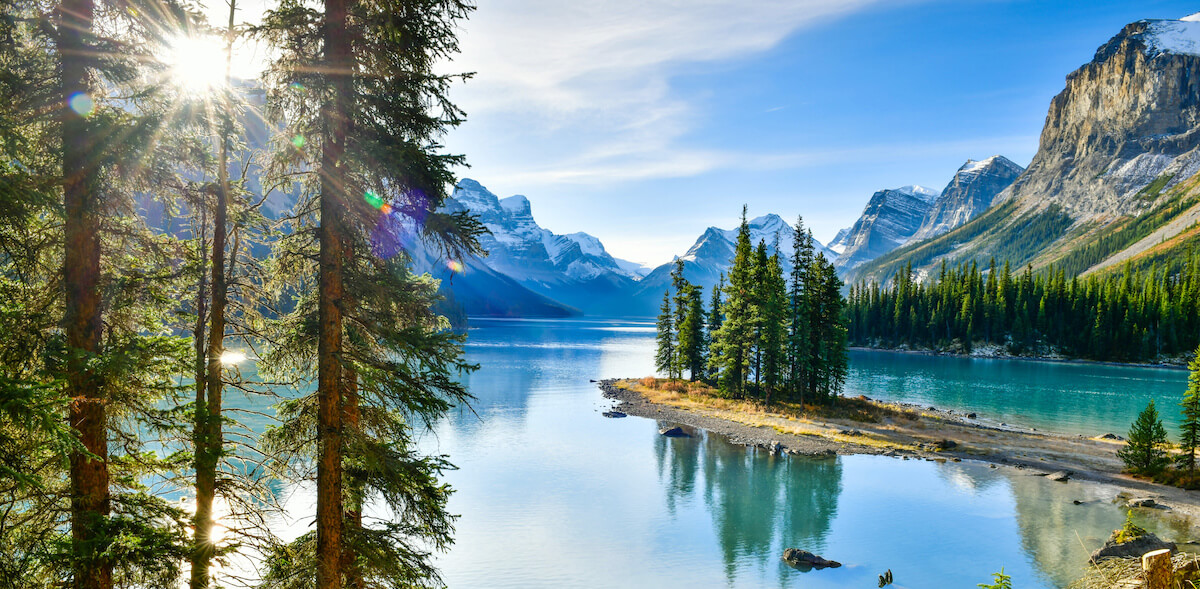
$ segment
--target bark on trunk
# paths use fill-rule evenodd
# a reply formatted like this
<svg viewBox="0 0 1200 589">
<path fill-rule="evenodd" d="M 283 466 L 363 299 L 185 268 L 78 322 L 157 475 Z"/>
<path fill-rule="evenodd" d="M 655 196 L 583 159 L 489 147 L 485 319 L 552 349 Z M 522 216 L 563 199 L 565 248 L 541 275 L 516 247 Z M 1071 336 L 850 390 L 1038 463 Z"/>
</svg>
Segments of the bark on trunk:
<svg viewBox="0 0 1200 589">
<path fill-rule="evenodd" d="M 70 457 L 72 557 L 73 581 L 76 589 L 109 589 L 112 585 L 112 563 L 102 557 L 108 542 L 103 527 L 110 510 L 106 412 L 99 378 L 89 367 L 88 357 L 99 352 L 101 338 L 100 257 L 99 225 L 101 194 L 97 185 L 97 172 L 93 163 L 86 111 L 76 95 L 92 96 L 89 80 L 89 54 L 85 39 L 91 32 L 94 8 L 92 0 L 64 0 L 60 7 L 59 40 L 63 108 L 62 135 L 65 220 L 64 225 L 65 240 L 64 271 L 65 301 L 64 327 L 70 356 L 67 364 L 70 424 L 75 429 L 86 452 L 73 452 Z M 76 110 L 71 109 L 72 97 L 77 97 Z"/>
<path fill-rule="evenodd" d="M 326 74 L 331 81 L 333 92 L 324 117 L 326 132 L 322 142 L 319 254 L 318 429 L 317 500 L 317 589 L 340 589 L 342 585 L 343 504 L 342 487 L 342 396 L 341 354 L 343 333 L 341 304 L 343 296 L 344 232 L 342 228 L 345 214 L 346 180 L 341 160 L 344 154 L 348 123 L 348 102 L 350 98 L 351 60 L 349 41 L 346 32 L 347 0 L 325 0 L 325 16 L 324 45 Z"/>
<path fill-rule="evenodd" d="M 210 320 L 206 356 L 205 387 L 207 397 L 203 403 L 197 402 L 196 471 L 196 501 L 194 543 L 191 558 L 190 589 L 206 589 L 210 584 L 211 561 L 216 552 L 216 546 L 212 539 L 214 520 L 213 516 L 217 471 L 223 448 L 222 414 L 223 386 L 221 358 L 223 354 L 226 325 L 225 313 L 228 295 L 226 256 L 228 228 L 228 204 L 230 196 L 229 147 L 233 131 L 231 105 L 226 105 L 226 110 L 222 114 L 220 142 L 218 160 L 218 183 L 214 215 L 211 275 L 212 286 Z M 226 83 L 230 83 L 236 0 L 230 0 L 226 53 Z"/>
<path fill-rule="evenodd" d="M 345 416 L 344 429 L 354 435 L 361 436 L 358 386 L 356 369 L 346 365 L 343 370 Z M 345 523 L 348 535 L 362 529 L 362 504 L 364 499 L 362 486 L 356 481 L 346 481 L 349 487 L 347 495 L 348 503 L 346 507 Z M 343 562 L 347 589 L 365 589 L 365 583 L 362 573 L 355 561 L 356 554 L 351 544 L 343 547 Z"/>
</svg>

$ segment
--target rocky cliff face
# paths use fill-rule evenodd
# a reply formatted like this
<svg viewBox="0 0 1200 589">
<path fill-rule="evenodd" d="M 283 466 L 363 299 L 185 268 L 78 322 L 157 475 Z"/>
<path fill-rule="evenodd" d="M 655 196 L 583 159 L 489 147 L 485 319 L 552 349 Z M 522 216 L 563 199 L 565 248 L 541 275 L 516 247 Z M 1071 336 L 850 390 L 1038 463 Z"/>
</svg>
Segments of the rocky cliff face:
<svg viewBox="0 0 1200 589">
<path fill-rule="evenodd" d="M 990 257 L 1040 267 L 1053 264 L 1078 273 L 1117 256 L 1149 233 L 1165 245 L 1187 228 L 1186 223 L 1173 223 L 1182 211 L 1189 210 L 1200 165 L 1200 18 L 1199 14 L 1179 20 L 1144 20 L 1129 24 L 1097 50 L 1093 60 L 1067 76 L 1065 87 L 1051 102 L 1036 154 L 1026 171 L 994 199 L 994 205 L 974 220 L 944 234 L 911 244 L 849 273 L 847 278 L 885 280 L 909 260 L 920 273 L 935 267 L 942 261 L 986 260 Z M 1160 235 L 1157 226 L 1176 227 Z M 1153 220 L 1148 227 L 1140 219 Z"/>
<path fill-rule="evenodd" d="M 1001 198 L 1019 199 L 1021 211 L 1057 203 L 1077 221 L 1104 215 L 1133 214 L 1150 206 L 1156 195 L 1138 194 L 1156 179 L 1167 176 L 1159 191 L 1200 171 L 1200 75 L 1200 20 L 1194 15 L 1186 20 L 1149 20 L 1132 23 L 1098 49 L 1093 60 L 1068 76 L 1065 89 L 1052 100 L 1037 152 L 1026 173 Z"/>
<path fill-rule="evenodd" d="M 839 234 L 839 239 L 829 246 L 842 252 L 834 264 L 841 270 L 850 269 L 890 252 L 908 241 L 921 226 L 939 192 L 920 186 L 906 186 L 901 188 L 882 190 L 874 193 L 860 217 L 852 227 Z"/>
<path fill-rule="evenodd" d="M 934 201 L 921 226 L 911 238 L 912 241 L 927 239 L 954 229 L 972 220 L 989 207 L 997 196 L 1015 181 L 1025 169 L 1002 156 L 996 155 L 983 160 L 969 160 L 957 170 L 953 178 Z"/>
</svg>

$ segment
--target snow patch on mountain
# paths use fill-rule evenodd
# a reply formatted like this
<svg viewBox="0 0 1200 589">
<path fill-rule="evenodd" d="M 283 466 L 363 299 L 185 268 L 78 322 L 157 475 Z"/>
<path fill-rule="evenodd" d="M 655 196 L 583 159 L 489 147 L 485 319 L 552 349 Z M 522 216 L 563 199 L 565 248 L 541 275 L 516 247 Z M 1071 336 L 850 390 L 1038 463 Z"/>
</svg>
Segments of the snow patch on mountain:
<svg viewBox="0 0 1200 589">
<path fill-rule="evenodd" d="M 1142 38 L 1150 55 L 1161 53 L 1171 53 L 1191 55 L 1200 55 L 1200 19 L 1196 13 L 1181 20 L 1150 20 Z"/>
<path fill-rule="evenodd" d="M 527 197 L 518 195 L 500 199 L 475 180 L 462 179 L 444 207 L 451 211 L 465 210 L 475 215 L 490 233 L 480 237 L 480 243 L 489 254 L 477 261 L 539 293 L 569 305 L 584 308 L 589 301 L 588 294 L 598 296 L 625 288 L 643 276 L 610 256 L 599 239 L 585 233 L 559 235 L 538 225 L 533 216 L 531 203 Z"/>
</svg>

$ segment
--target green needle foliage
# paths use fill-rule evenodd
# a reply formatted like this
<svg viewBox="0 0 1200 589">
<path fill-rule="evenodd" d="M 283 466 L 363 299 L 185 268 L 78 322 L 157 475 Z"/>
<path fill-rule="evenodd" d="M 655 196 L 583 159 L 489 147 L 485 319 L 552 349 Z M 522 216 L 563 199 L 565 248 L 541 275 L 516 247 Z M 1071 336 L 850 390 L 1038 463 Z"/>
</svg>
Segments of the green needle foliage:
<svg viewBox="0 0 1200 589">
<path fill-rule="evenodd" d="M 1169 464 L 1167 434 L 1152 399 L 1131 426 L 1126 446 L 1117 452 L 1129 471 L 1137 474 L 1152 475 L 1159 473 Z"/>
<path fill-rule="evenodd" d="M 1181 404 L 1182 410 L 1182 421 L 1180 425 L 1180 447 L 1182 452 L 1178 459 L 1180 467 L 1190 472 L 1195 471 L 1197 446 L 1200 446 L 1200 348 L 1198 348 L 1189 365 L 1189 371 L 1188 386 Z"/>
<path fill-rule="evenodd" d="M 712 292 L 707 315 L 703 306 L 702 293 L 684 278 L 685 265 L 681 259 L 672 273 L 675 290 L 674 305 L 670 293 L 665 293 L 657 325 L 656 368 L 678 379 L 686 369 L 693 380 L 703 379 L 716 385 L 721 395 L 732 398 L 756 398 L 768 404 L 774 401 L 831 403 L 840 395 L 847 370 L 847 334 L 843 321 L 845 303 L 840 293 L 842 285 L 832 264 L 821 255 L 814 256 L 812 237 L 799 221 L 796 227 L 790 282 L 777 246 L 771 255 L 764 241 L 753 249 L 744 208 L 727 284 L 722 276 Z"/>
</svg>

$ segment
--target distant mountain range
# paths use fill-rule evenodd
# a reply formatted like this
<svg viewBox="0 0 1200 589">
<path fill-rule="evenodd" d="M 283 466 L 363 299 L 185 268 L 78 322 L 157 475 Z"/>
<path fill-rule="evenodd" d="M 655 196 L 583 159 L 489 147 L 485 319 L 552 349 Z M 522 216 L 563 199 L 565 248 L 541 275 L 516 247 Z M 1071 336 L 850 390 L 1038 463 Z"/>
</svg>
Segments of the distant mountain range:
<svg viewBox="0 0 1200 589">
<path fill-rule="evenodd" d="M 1178 264 L 1187 250 L 1200 244 L 1200 107 L 1200 17 L 1199 13 L 1180 20 L 1144 20 L 1129 24 L 1096 51 L 1093 60 L 1067 76 L 1065 89 L 1052 99 L 1037 152 L 1027 170 L 994 198 L 992 206 L 973 220 L 943 234 L 916 241 L 845 272 L 849 280 L 887 280 L 909 262 L 920 275 L 926 275 L 942 262 L 987 261 L 991 258 L 1041 269 L 1053 265 L 1071 276 L 1099 271 L 1128 262 L 1138 266 Z"/>
<path fill-rule="evenodd" d="M 941 192 L 914 185 L 874 192 L 856 223 L 839 232 L 827 248 L 818 244 L 818 251 L 833 260 L 846 281 L 887 280 L 909 262 L 921 277 L 943 262 L 986 261 L 990 258 L 1038 268 L 1054 265 L 1072 275 L 1099 271 L 1127 261 L 1134 264 L 1173 263 L 1185 249 L 1200 247 L 1200 13 L 1180 20 L 1146 20 L 1130 24 L 1097 50 L 1093 60 L 1068 76 L 1066 88 L 1052 100 L 1037 153 L 1026 170 L 1000 154 L 961 165 Z M 670 282 L 671 262 L 649 271 L 609 255 L 599 240 L 585 233 L 559 235 L 537 225 L 525 196 L 498 198 L 473 179 L 461 181 L 446 208 L 476 213 L 492 233 L 483 240 L 490 256 L 463 261 L 459 273 L 427 255 L 421 265 L 445 279 L 453 300 L 471 315 L 558 316 L 577 313 L 652 316 Z M 681 255 L 688 280 L 709 289 L 728 268 L 737 231 L 710 227 Z M 778 247 L 787 259 L 791 254 L 792 228 L 785 220 L 771 213 L 751 220 L 752 241 Z"/>
</svg>

